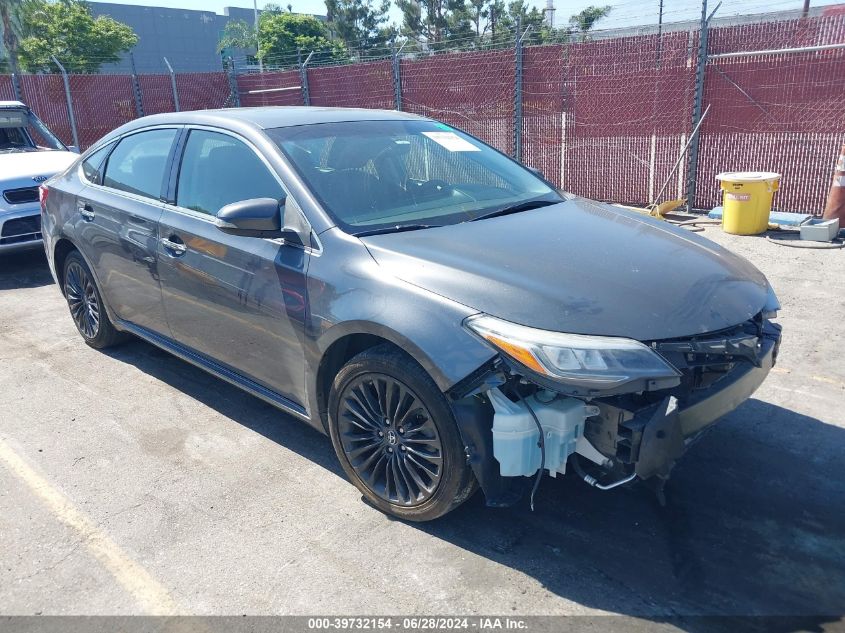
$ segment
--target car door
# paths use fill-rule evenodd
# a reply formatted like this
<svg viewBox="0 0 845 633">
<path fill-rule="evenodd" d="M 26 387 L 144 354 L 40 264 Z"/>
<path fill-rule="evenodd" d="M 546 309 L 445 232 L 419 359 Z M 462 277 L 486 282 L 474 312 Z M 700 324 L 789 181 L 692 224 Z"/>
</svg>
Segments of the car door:
<svg viewBox="0 0 845 633">
<path fill-rule="evenodd" d="M 228 235 L 214 225 L 215 214 L 226 204 L 253 198 L 268 197 L 281 200 L 287 196 L 287 204 L 296 204 L 287 194 L 278 177 L 251 144 L 231 134 L 205 129 L 191 129 L 184 143 L 175 188 L 171 187 L 174 204 L 167 204 L 160 221 L 159 268 L 164 308 L 173 338 L 182 345 L 200 353 L 283 396 L 303 408 L 305 404 L 305 366 L 302 342 L 307 304 L 305 278 L 310 255 L 308 250 L 276 240 Z"/>
<path fill-rule="evenodd" d="M 117 317 L 152 331 L 166 335 L 168 331 L 162 304 L 157 267 L 158 221 L 163 209 L 162 196 L 165 190 L 169 162 L 179 128 L 170 127 L 143 130 L 121 138 L 109 153 L 101 170 L 86 171 L 84 175 L 89 184 L 78 194 L 77 203 L 80 218 L 77 230 L 81 248 L 94 269 L 107 302 Z"/>
</svg>

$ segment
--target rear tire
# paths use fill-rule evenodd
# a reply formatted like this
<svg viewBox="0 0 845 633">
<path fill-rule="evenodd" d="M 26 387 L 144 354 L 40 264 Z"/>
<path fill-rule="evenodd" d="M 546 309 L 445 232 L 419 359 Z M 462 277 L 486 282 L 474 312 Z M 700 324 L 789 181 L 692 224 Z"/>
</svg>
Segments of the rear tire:
<svg viewBox="0 0 845 633">
<path fill-rule="evenodd" d="M 89 267 L 78 251 L 73 251 L 67 255 L 64 266 L 63 276 L 64 290 L 72 318 L 80 334 L 88 345 L 96 349 L 103 349 L 125 341 L 125 336 L 114 327 L 110 320 L 100 293 Z"/>
<path fill-rule="evenodd" d="M 382 511 L 410 521 L 426 521 L 438 518 L 468 499 L 476 489 L 476 481 L 468 464 L 453 413 L 448 401 L 425 370 L 412 358 L 390 345 L 381 345 L 360 353 L 348 362 L 335 377 L 329 397 L 329 429 L 335 451 L 346 474 L 370 503 Z"/>
</svg>

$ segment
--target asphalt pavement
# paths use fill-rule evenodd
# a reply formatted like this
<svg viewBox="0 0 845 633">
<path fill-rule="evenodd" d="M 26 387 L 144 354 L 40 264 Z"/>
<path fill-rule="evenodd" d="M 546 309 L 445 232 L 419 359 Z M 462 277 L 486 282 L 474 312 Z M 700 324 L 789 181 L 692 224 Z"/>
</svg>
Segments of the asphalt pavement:
<svg viewBox="0 0 845 633">
<path fill-rule="evenodd" d="M 575 614 L 623 614 L 645 625 L 696 615 L 804 615 L 823 628 L 837 627 L 845 610 L 845 334 L 845 251 L 797 251 L 754 238 L 736 238 L 709 227 L 705 234 L 748 257 L 769 277 L 783 304 L 784 341 L 778 365 L 758 392 L 699 441 L 675 470 L 662 508 L 644 485 L 600 492 L 571 477 L 544 478 L 532 512 L 526 502 L 506 510 L 486 508 L 481 493 L 440 521 L 416 525 L 394 520 L 369 507 L 344 477 L 327 438 L 264 403 L 139 340 L 102 353 L 84 345 L 40 252 L 0 257 L 0 615 L 59 614 Z"/>
</svg>

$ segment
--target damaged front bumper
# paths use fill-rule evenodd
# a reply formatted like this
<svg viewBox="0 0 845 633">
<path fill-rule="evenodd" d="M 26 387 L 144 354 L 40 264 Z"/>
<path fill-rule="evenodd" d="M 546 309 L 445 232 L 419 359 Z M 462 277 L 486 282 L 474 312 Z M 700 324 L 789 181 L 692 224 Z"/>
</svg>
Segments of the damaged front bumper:
<svg viewBox="0 0 845 633">
<path fill-rule="evenodd" d="M 685 349 L 672 342 L 667 347 L 691 362 L 684 368 L 685 378 L 677 388 L 649 393 L 619 394 L 606 398 L 591 398 L 576 450 L 573 445 L 572 461 L 576 471 L 588 484 L 604 489 L 636 479 L 667 479 L 673 466 L 696 437 L 751 396 L 775 365 L 781 337 L 780 327 L 762 318 L 756 324 L 753 352 L 731 347 L 733 339 L 726 338 L 727 345 L 721 351 L 710 347 L 702 352 L 700 341 L 693 341 L 697 347 Z M 496 413 L 484 390 L 510 379 L 530 388 L 532 381 L 508 368 L 499 366 L 499 379 L 493 379 L 494 372 L 489 372 L 471 397 L 464 397 L 453 403 L 469 461 L 491 506 L 513 505 L 527 490 L 534 475 L 503 476 L 492 438 Z M 586 456 L 591 472 L 587 474 L 578 463 L 578 455 Z M 702 342 L 711 345 L 717 339 L 712 338 Z M 703 357 L 708 363 L 698 363 Z"/>
</svg>

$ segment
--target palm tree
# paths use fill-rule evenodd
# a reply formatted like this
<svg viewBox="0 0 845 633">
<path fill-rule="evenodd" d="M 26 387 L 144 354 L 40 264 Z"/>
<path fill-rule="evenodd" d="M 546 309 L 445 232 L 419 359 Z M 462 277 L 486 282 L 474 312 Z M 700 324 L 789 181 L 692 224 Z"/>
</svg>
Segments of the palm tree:
<svg viewBox="0 0 845 633">
<path fill-rule="evenodd" d="M 20 73 L 17 54 L 19 42 L 24 36 L 23 12 L 26 5 L 31 0 L 3 0 L 0 4 L 0 28 L 2 28 L 2 46 L 5 51 L 8 62 L 9 70 L 13 73 Z"/>
</svg>

